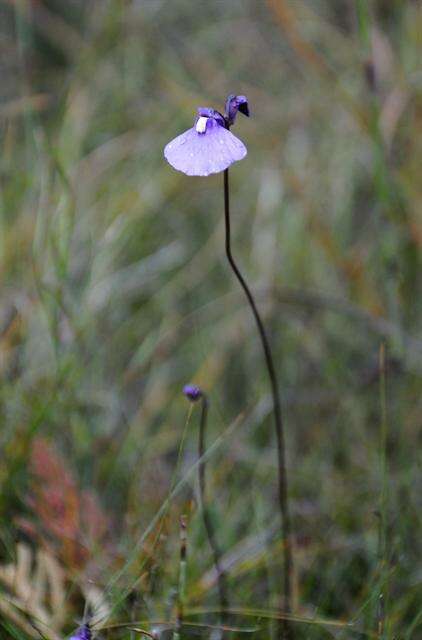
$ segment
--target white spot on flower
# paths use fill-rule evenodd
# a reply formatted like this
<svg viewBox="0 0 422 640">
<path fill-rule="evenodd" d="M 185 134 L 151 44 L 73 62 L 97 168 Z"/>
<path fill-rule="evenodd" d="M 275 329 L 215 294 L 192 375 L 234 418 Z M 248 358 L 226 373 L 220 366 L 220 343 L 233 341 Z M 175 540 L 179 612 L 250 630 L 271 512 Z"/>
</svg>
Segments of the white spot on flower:
<svg viewBox="0 0 422 640">
<path fill-rule="evenodd" d="M 196 131 L 199 133 L 205 133 L 208 119 L 207 117 L 200 116 L 202 117 L 199 117 L 197 122 L 196 125 Z"/>
</svg>

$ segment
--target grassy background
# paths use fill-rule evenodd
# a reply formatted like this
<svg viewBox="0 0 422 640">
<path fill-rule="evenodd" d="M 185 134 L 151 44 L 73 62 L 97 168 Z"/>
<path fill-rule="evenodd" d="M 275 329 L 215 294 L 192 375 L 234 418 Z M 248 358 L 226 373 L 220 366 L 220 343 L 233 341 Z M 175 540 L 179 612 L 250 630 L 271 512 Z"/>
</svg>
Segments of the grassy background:
<svg viewBox="0 0 422 640">
<path fill-rule="evenodd" d="M 179 515 L 188 514 L 187 610 L 217 606 L 212 560 L 198 507 L 195 468 L 199 409 L 190 409 L 180 390 L 187 381 L 201 384 L 211 400 L 208 443 L 223 437 L 208 463 L 209 490 L 219 541 L 229 573 L 230 598 L 241 614 L 227 617 L 231 624 L 261 627 L 248 637 L 269 638 L 274 625 L 247 610 L 276 608 L 282 567 L 276 505 L 276 468 L 268 381 L 253 320 L 224 257 L 222 175 L 191 179 L 172 170 L 163 159 L 163 145 L 191 125 L 198 104 L 222 109 L 227 93 L 243 93 L 249 97 L 252 118 L 239 117 L 234 131 L 248 146 L 248 157 L 231 170 L 234 251 L 258 299 L 274 346 L 286 418 L 291 507 L 295 536 L 295 611 L 299 617 L 340 621 L 338 627 L 302 622 L 294 625 L 298 639 L 378 637 L 412 640 L 422 635 L 420 399 L 422 364 L 420 274 L 422 137 L 421 4 L 411 0 L 242 0 L 195 2 L 186 0 L 0 1 L 0 277 L 0 418 L 0 634 L 5 638 L 39 637 L 32 620 L 47 638 L 61 638 L 73 628 L 87 598 L 104 623 L 173 618 L 178 571 Z M 208 630 L 188 626 L 182 636 L 213 637 Z M 380 592 L 385 600 L 385 631 L 378 631 Z M 135 637 L 134 631 L 104 630 L 103 637 Z M 216 615 L 192 613 L 191 621 L 218 622 Z M 166 504 L 169 491 L 180 478 L 187 481 Z"/>
</svg>

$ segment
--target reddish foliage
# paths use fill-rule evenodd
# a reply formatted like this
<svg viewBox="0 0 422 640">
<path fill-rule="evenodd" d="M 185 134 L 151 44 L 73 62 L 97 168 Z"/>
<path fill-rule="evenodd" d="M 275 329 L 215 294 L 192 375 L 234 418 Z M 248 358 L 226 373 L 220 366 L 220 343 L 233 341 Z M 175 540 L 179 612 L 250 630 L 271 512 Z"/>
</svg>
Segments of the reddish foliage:
<svg viewBox="0 0 422 640">
<path fill-rule="evenodd" d="M 75 480 L 64 459 L 48 441 L 42 438 L 36 438 L 33 443 L 30 460 L 31 484 L 31 493 L 27 502 L 36 517 L 36 521 L 20 520 L 21 527 L 32 537 L 42 537 L 44 543 L 52 544 L 66 565 L 74 568 L 83 566 L 88 561 L 90 546 L 105 541 L 105 537 L 110 528 L 110 523 L 92 491 L 80 491 Z"/>
</svg>

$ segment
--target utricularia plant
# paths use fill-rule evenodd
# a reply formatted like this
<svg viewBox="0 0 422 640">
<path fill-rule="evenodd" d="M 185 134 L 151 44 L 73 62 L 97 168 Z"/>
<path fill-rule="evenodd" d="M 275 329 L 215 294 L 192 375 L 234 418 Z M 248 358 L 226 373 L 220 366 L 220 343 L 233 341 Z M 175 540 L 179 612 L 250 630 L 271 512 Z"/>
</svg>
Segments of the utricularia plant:
<svg viewBox="0 0 422 640">
<path fill-rule="evenodd" d="M 230 130 L 239 112 L 246 116 L 250 116 L 247 97 L 241 95 L 231 95 L 227 98 L 224 115 L 211 108 L 198 108 L 194 126 L 167 144 L 164 150 L 165 159 L 176 169 L 190 176 L 206 176 L 224 171 L 225 250 L 229 263 L 246 296 L 255 320 L 262 345 L 272 393 L 278 462 L 278 499 L 281 518 L 281 530 L 283 541 L 284 558 L 283 591 L 283 609 L 289 613 L 291 605 L 292 554 L 285 457 L 284 430 L 277 377 L 270 346 L 266 331 L 253 296 L 232 255 L 231 248 L 231 237 L 229 195 L 229 166 L 235 162 L 243 159 L 247 153 L 245 145 Z"/>
</svg>

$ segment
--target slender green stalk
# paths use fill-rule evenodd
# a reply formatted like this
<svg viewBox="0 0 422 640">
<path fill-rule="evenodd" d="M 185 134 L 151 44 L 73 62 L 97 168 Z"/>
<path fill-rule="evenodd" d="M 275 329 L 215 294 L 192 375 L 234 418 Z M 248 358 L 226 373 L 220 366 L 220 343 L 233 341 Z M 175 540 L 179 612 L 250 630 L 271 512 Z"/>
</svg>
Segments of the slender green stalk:
<svg viewBox="0 0 422 640">
<path fill-rule="evenodd" d="M 356 9 L 358 21 L 359 30 L 361 34 L 361 38 L 365 49 L 369 49 L 370 43 L 370 16 L 368 4 L 368 0 L 358 0 L 356 4 Z"/>
<path fill-rule="evenodd" d="M 385 350 L 385 344 L 383 343 L 380 348 L 379 357 L 380 383 L 380 406 L 381 418 L 380 441 L 380 473 L 381 479 L 380 512 L 380 538 L 379 543 L 380 569 L 380 586 L 377 616 L 377 633 L 380 640 L 385 637 L 386 608 L 388 593 L 388 576 L 387 521 L 388 478 L 387 459 L 387 414 L 386 391 Z"/>
<path fill-rule="evenodd" d="M 162 518 L 167 512 L 172 502 L 185 487 L 202 464 L 206 462 L 232 434 L 240 422 L 243 417 L 243 412 L 229 426 L 210 446 L 203 457 L 192 465 L 180 480 L 176 484 L 168 496 L 163 502 L 158 510 L 155 514 L 146 528 L 136 541 L 124 565 L 119 570 L 115 572 L 104 592 L 113 602 L 113 606 L 111 608 L 110 615 L 115 612 L 131 591 L 135 589 L 140 580 L 139 575 L 135 580 L 131 581 L 127 587 L 123 588 L 115 589 L 116 585 L 137 557 L 143 545 L 145 540 L 160 523 Z M 140 564 L 139 571 L 141 571 L 145 565 L 145 560 Z"/>
<path fill-rule="evenodd" d="M 281 519 L 281 533 L 283 541 L 283 551 L 284 569 L 282 589 L 283 595 L 281 609 L 287 613 L 291 612 L 293 560 L 291 538 L 291 527 L 288 502 L 288 495 L 286 463 L 284 427 L 277 377 L 270 346 L 266 331 L 253 296 L 233 257 L 231 249 L 231 236 L 229 190 L 229 172 L 227 168 L 224 172 L 224 200 L 225 222 L 225 245 L 227 258 L 232 269 L 244 292 L 252 311 L 257 327 L 263 350 L 270 383 L 273 402 L 275 435 L 276 439 L 278 466 L 278 500 Z M 282 637 L 292 636 L 287 622 L 283 621 Z"/>
<path fill-rule="evenodd" d="M 206 532 L 212 553 L 217 577 L 217 582 L 221 612 L 222 614 L 229 606 L 227 591 L 226 575 L 221 562 L 221 552 L 218 544 L 212 519 L 208 507 L 206 496 L 206 462 L 205 458 L 206 448 L 206 431 L 208 411 L 208 400 L 204 393 L 201 398 L 201 412 L 198 447 L 199 465 L 198 469 L 200 497 L 203 519 Z"/>
</svg>

